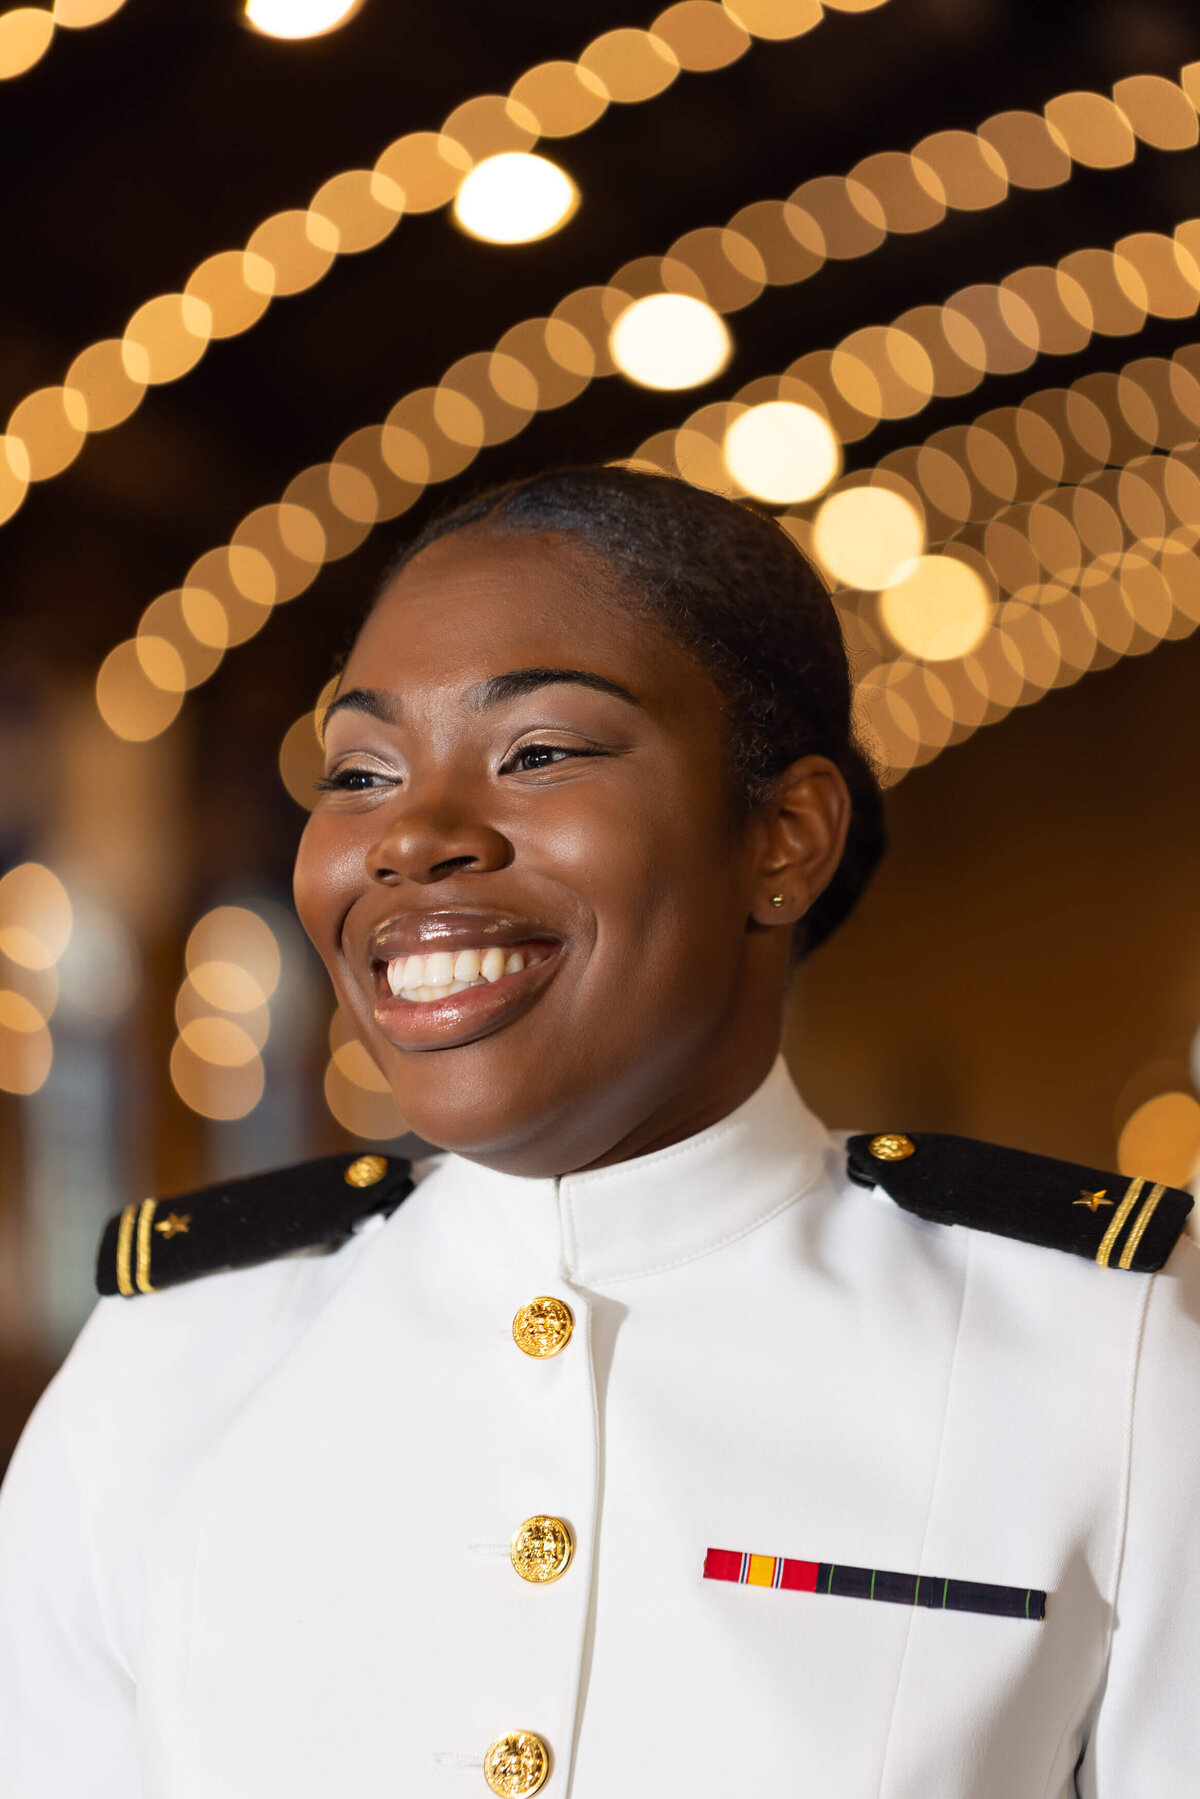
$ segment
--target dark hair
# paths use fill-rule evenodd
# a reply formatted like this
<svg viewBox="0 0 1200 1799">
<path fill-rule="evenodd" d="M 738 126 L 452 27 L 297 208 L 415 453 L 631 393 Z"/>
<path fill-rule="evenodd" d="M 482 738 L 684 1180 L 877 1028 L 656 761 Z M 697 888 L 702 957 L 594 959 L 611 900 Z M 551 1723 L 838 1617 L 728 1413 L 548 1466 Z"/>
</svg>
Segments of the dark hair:
<svg viewBox="0 0 1200 1799">
<path fill-rule="evenodd" d="M 729 705 L 732 771 L 737 799 L 747 809 L 762 799 L 774 777 L 802 755 L 824 754 L 840 769 L 854 805 L 846 847 L 838 872 L 797 928 L 793 945 L 797 959 L 824 941 L 848 916 L 877 866 L 886 844 L 882 804 L 874 773 L 853 738 L 849 665 L 835 608 L 816 571 L 778 521 L 754 508 L 667 476 L 615 465 L 562 468 L 488 489 L 435 517 L 391 565 L 384 585 L 428 546 L 461 529 L 492 533 L 554 533 L 581 547 L 617 572 L 622 590 L 687 648 L 707 670 Z"/>
</svg>

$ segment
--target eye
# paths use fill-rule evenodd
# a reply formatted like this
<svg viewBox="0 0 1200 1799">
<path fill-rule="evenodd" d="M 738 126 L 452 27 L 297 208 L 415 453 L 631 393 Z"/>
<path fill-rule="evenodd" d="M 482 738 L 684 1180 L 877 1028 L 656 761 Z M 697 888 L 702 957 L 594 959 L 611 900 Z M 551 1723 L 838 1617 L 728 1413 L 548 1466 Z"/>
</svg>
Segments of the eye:
<svg viewBox="0 0 1200 1799">
<path fill-rule="evenodd" d="M 502 773 L 517 772 L 533 772 L 556 764 L 566 759 L 593 756 L 601 752 L 577 747 L 569 747 L 544 743 L 532 743 L 524 745 L 514 753 L 502 769 Z"/>
<path fill-rule="evenodd" d="M 329 776 L 319 778 L 314 784 L 318 792 L 362 793 L 387 784 L 389 778 L 376 771 L 362 768 L 348 767 L 338 770 Z"/>
</svg>

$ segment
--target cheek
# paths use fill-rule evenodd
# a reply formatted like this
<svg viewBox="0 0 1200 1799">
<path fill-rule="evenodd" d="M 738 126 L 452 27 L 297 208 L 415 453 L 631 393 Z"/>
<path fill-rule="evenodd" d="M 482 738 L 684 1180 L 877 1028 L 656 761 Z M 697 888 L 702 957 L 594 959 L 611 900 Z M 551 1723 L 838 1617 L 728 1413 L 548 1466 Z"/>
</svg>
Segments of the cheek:
<svg viewBox="0 0 1200 1799">
<path fill-rule="evenodd" d="M 361 846 L 348 843 L 342 834 L 331 828 L 330 820 L 318 812 L 310 816 L 301 838 L 294 871 L 293 888 L 297 913 L 303 926 L 320 954 L 326 959 L 336 950 L 341 920 L 347 907 L 362 884 L 363 854 Z"/>
<path fill-rule="evenodd" d="M 581 797 L 565 791 L 553 815 L 540 818 L 536 843 L 529 843 L 530 858 L 585 899 L 594 918 L 598 949 L 648 951 L 671 962 L 682 947 L 682 938 L 690 943 L 738 910 L 739 857 L 726 815 L 710 791 L 671 778 L 671 770 L 649 791 L 641 785 L 616 786 Z"/>
</svg>

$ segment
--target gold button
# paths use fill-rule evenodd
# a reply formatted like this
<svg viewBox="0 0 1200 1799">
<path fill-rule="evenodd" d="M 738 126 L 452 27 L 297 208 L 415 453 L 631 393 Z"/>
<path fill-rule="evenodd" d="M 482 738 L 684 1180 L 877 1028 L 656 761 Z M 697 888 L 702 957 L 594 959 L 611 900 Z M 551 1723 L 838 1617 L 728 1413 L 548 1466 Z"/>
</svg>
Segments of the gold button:
<svg viewBox="0 0 1200 1799">
<path fill-rule="evenodd" d="M 545 1584 L 557 1580 L 566 1570 L 572 1558 L 574 1544 L 569 1528 L 561 1519 L 550 1515 L 535 1515 L 522 1523 L 513 1535 L 510 1546 L 510 1555 L 514 1569 L 523 1580 L 536 1584 Z"/>
<path fill-rule="evenodd" d="M 487 1750 L 484 1761 L 484 1776 L 492 1792 L 507 1799 L 520 1799 L 537 1791 L 544 1783 L 549 1773 L 550 1761 L 547 1745 L 536 1735 L 526 1730 L 507 1733 L 494 1741 Z"/>
<path fill-rule="evenodd" d="M 357 1188 L 365 1188 L 377 1183 L 385 1176 L 388 1166 L 387 1159 L 379 1155 L 364 1155 L 357 1158 L 345 1169 L 343 1178 L 348 1185 Z"/>
<path fill-rule="evenodd" d="M 884 1134 L 875 1137 L 869 1147 L 870 1153 L 875 1159 L 892 1162 L 904 1160 L 913 1155 L 916 1147 L 912 1140 L 906 1136 L 897 1134 Z"/>
<path fill-rule="evenodd" d="M 558 1354 L 567 1344 L 574 1329 L 574 1316 L 568 1305 L 556 1297 L 542 1295 L 521 1307 L 514 1317 L 512 1331 L 514 1341 L 525 1354 L 537 1358 L 547 1358 Z"/>
</svg>

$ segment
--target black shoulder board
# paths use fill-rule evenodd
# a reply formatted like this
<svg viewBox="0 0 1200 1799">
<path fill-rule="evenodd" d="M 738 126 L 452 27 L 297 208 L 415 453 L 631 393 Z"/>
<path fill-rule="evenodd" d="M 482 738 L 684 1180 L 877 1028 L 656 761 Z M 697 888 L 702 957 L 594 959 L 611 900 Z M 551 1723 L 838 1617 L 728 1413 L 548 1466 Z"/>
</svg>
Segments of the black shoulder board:
<svg viewBox="0 0 1200 1799">
<path fill-rule="evenodd" d="M 337 1155 L 204 1188 L 169 1201 L 150 1198 L 132 1204 L 108 1222 L 99 1247 L 96 1278 L 100 1295 L 133 1297 L 213 1273 L 247 1267 L 311 1247 L 339 1248 L 365 1218 L 374 1213 L 390 1214 L 414 1187 L 408 1160 L 369 1154 L 355 1156 Z"/>
<path fill-rule="evenodd" d="M 1112 1174 L 1093 1168 L 945 1134 L 890 1134 L 853 1136 L 847 1143 L 849 1178 L 865 1187 L 880 1185 L 899 1206 L 931 1222 L 962 1225 L 1087 1257 L 1104 1267 L 1150 1273 L 1162 1268 L 1181 1233 L 1194 1201 L 1187 1192 L 1139 1177 Z"/>
</svg>

